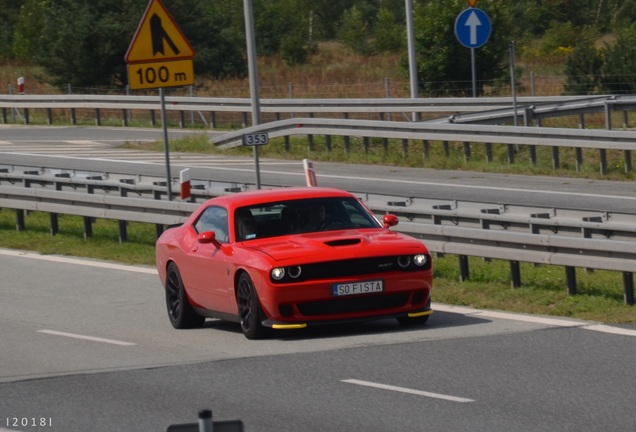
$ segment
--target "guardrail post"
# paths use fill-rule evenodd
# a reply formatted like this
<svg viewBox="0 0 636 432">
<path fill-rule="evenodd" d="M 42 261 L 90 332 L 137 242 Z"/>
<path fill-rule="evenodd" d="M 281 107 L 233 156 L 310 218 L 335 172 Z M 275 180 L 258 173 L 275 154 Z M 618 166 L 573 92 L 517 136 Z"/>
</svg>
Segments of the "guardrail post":
<svg viewBox="0 0 636 432">
<path fill-rule="evenodd" d="M 553 169 L 554 170 L 560 169 L 560 155 L 559 148 L 553 145 L 552 149 Z M 535 163 L 536 165 L 536 160 Z"/>
<path fill-rule="evenodd" d="M 634 289 L 633 272 L 623 272 L 623 278 L 624 296 L 625 304 L 632 306 L 634 305 Z"/>
<path fill-rule="evenodd" d="M 511 285 L 513 288 L 517 288 L 521 286 L 521 279 L 520 262 L 518 261 L 510 261 L 511 281 Z"/>
<path fill-rule="evenodd" d="M 424 159 L 428 159 L 430 154 L 430 144 L 429 140 L 422 140 L 422 151 L 423 157 Z"/>
<path fill-rule="evenodd" d="M 513 144 L 508 144 L 507 147 L 507 156 L 508 162 L 509 164 L 513 164 L 515 159 L 515 149 Z"/>
<path fill-rule="evenodd" d="M 16 209 L 16 230 L 19 231 L 24 231 L 25 229 L 25 210 L 20 209 Z"/>
<path fill-rule="evenodd" d="M 408 139 L 403 139 L 402 142 L 402 156 L 404 159 L 408 158 L 409 152 L 409 143 Z"/>
<path fill-rule="evenodd" d="M 443 147 L 445 156 L 448 157 L 450 156 L 450 149 L 449 142 L 447 141 L 443 141 Z"/>
<path fill-rule="evenodd" d="M 56 213 L 50 213 L 50 232 L 52 236 L 55 236 L 59 231 L 59 215 Z M 62 184 L 60 183 L 56 183 L 54 188 L 58 191 L 62 191 Z"/>
<path fill-rule="evenodd" d="M 127 221 L 123 220 L 119 220 L 118 222 L 119 242 L 120 243 L 126 242 L 128 240 L 127 229 Z M 127 197 L 128 195 L 127 190 L 123 188 L 120 188 L 120 196 L 123 197 Z"/>
<path fill-rule="evenodd" d="M 602 175 L 607 175 L 607 149 L 600 149 L 600 171 Z M 608 130 L 612 130 L 612 126 L 611 109 L 610 105 L 606 101 L 604 105 L 605 114 L 606 128 Z"/>
<path fill-rule="evenodd" d="M 47 123 L 48 125 L 52 125 L 53 123 L 52 110 L 51 108 L 47 108 Z"/>
<path fill-rule="evenodd" d="M 24 108 L 24 124 L 27 125 L 30 123 L 29 109 L 28 108 Z"/>
<path fill-rule="evenodd" d="M 332 139 L 331 135 L 325 135 L 325 144 L 327 153 L 331 153 L 332 151 Z"/>
<path fill-rule="evenodd" d="M 460 277 L 460 281 L 465 281 L 469 279 L 469 257 L 464 255 L 459 255 L 459 265 Z"/>
<path fill-rule="evenodd" d="M 150 112 L 150 118 L 151 126 L 154 127 L 155 127 L 156 123 L 156 117 L 155 112 L 156 111 L 152 110 Z"/>
<path fill-rule="evenodd" d="M 576 269 L 575 267 L 567 266 L 566 268 L 565 266 L 566 278 L 566 285 L 568 292 L 569 295 L 575 295 L 577 292 L 576 273 Z"/>
<path fill-rule="evenodd" d="M 493 152 L 492 143 L 486 143 L 485 145 L 486 159 L 487 163 L 491 163 L 493 160 Z"/>
<path fill-rule="evenodd" d="M 626 150 L 624 151 L 625 157 L 625 172 L 628 173 L 632 171 L 632 161 L 631 150 Z"/>
<path fill-rule="evenodd" d="M 385 157 L 388 153 L 389 149 L 389 142 L 388 138 L 384 138 L 382 139 L 384 151 Z M 379 119 L 382 121 L 384 121 L 384 113 L 379 113 Z"/>
<path fill-rule="evenodd" d="M 607 174 L 607 153 L 606 149 L 600 149 L 599 151 L 600 163 L 599 161 L 600 168 L 600 172 L 603 176 Z"/>
<path fill-rule="evenodd" d="M 344 141 L 345 153 L 348 154 L 350 153 L 350 138 L 348 135 L 343 137 L 344 139 Z M 344 119 L 348 119 L 350 114 L 345 112 L 344 115 Z"/>
<path fill-rule="evenodd" d="M 95 112 L 96 126 L 101 126 L 101 111 L 98 107 L 97 109 L 96 107 Z"/>
<path fill-rule="evenodd" d="M 313 135 L 309 135 L 307 136 L 308 142 L 308 148 L 311 152 L 314 148 L 314 139 Z M 314 113 L 310 113 L 309 116 L 309 118 L 314 118 Z"/>
<path fill-rule="evenodd" d="M 3 107 L 2 110 L 2 115 L 3 123 L 6 124 L 7 124 L 7 112 L 6 108 Z"/>
<path fill-rule="evenodd" d="M 364 151 L 365 155 L 368 155 L 369 151 L 369 137 L 365 137 L 367 136 L 363 137 L 363 143 Z"/>
<path fill-rule="evenodd" d="M 122 109 L 121 111 L 122 117 L 122 125 L 125 127 L 129 126 L 128 125 L 128 120 L 127 111 L 126 109 Z"/>
<path fill-rule="evenodd" d="M 465 161 L 469 161 L 471 157 L 471 147 L 470 142 L 465 142 L 463 143 L 464 153 L 464 157 Z"/>
</svg>

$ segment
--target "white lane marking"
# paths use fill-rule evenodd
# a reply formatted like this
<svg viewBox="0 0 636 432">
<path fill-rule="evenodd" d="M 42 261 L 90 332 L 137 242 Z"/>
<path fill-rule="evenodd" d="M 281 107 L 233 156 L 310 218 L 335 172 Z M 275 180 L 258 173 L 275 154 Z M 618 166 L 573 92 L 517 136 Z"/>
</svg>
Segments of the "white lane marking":
<svg viewBox="0 0 636 432">
<path fill-rule="evenodd" d="M 130 346 L 137 345 L 134 343 L 126 342 L 96 337 L 76 334 L 56 331 L 52 330 L 38 330 L 38 332 L 52 335 L 61 336 L 78 339 L 99 342 L 117 345 L 124 346 Z"/>
<path fill-rule="evenodd" d="M 511 320 L 522 322 L 534 323 L 557 327 L 577 327 L 582 329 L 617 335 L 636 337 L 636 330 L 628 329 L 601 324 L 591 323 L 584 321 L 571 320 L 536 316 L 475 309 L 466 307 L 438 304 L 433 304 L 432 308 L 437 311 L 462 314 L 462 315 L 487 318 Z"/>
<path fill-rule="evenodd" d="M 541 324 L 558 327 L 583 327 L 587 323 L 580 321 L 568 320 L 564 319 L 525 315 L 502 312 L 486 310 L 480 310 L 467 307 L 435 304 L 432 309 L 445 312 L 458 313 L 465 315 L 490 318 L 511 320 Z"/>
<path fill-rule="evenodd" d="M 599 325 L 591 325 L 583 327 L 588 330 L 595 331 L 612 334 L 628 336 L 636 337 L 636 330 L 625 329 L 621 328 L 597 324 Z"/>
<path fill-rule="evenodd" d="M 341 380 L 341 382 L 357 385 L 392 391 L 439 399 L 462 403 L 474 402 L 474 400 L 470 399 L 423 391 L 401 387 L 377 383 L 352 379 L 348 379 L 344 380 Z"/>
<path fill-rule="evenodd" d="M 118 270 L 157 275 L 156 269 L 105 262 L 95 261 L 61 256 L 47 255 L 42 255 L 35 253 L 23 251 L 0 249 L 0 255 L 29 258 L 53 262 L 63 263 Z"/>
</svg>

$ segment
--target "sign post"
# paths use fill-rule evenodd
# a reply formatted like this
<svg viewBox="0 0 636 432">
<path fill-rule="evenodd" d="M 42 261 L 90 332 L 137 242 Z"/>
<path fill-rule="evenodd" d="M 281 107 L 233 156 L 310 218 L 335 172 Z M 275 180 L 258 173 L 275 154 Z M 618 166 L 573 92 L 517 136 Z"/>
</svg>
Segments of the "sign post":
<svg viewBox="0 0 636 432">
<path fill-rule="evenodd" d="M 476 0 L 469 1 L 470 8 L 463 11 L 457 16 L 455 23 L 455 34 L 460 43 L 464 46 L 471 49 L 471 63 L 473 91 L 473 97 L 476 97 L 476 73 L 474 49 L 481 47 L 486 43 L 490 36 L 492 29 L 491 23 L 487 14 L 480 9 L 474 7 Z"/>
<path fill-rule="evenodd" d="M 125 57 L 128 67 L 129 88 L 134 90 L 158 88 L 160 93 L 161 113 L 165 157 L 167 194 L 168 200 L 172 199 L 171 177 L 169 155 L 169 145 L 167 127 L 167 118 L 165 106 L 165 87 L 194 85 L 193 59 L 194 50 L 181 31 L 179 27 L 160 0 L 150 0 Z"/>
</svg>

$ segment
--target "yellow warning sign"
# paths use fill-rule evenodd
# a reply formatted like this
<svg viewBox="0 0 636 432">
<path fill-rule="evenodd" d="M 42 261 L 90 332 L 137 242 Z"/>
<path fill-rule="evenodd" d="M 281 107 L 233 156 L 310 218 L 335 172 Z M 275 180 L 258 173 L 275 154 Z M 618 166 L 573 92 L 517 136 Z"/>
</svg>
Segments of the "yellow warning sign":
<svg viewBox="0 0 636 432">
<path fill-rule="evenodd" d="M 194 55 L 194 50 L 183 34 L 179 27 L 160 0 L 150 0 L 142 19 L 125 57 L 127 63 L 155 62 L 176 60 L 191 59 Z"/>
</svg>

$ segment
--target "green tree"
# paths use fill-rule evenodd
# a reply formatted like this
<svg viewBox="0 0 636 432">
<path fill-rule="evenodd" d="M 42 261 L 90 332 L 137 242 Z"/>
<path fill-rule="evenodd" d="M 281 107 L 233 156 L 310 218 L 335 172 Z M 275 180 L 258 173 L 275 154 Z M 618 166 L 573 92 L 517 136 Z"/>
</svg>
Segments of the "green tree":
<svg viewBox="0 0 636 432">
<path fill-rule="evenodd" d="M 0 0 L 0 22 L 3 24 L 0 27 L 0 58 L 12 58 L 13 56 L 14 30 L 20 10 L 25 0 Z"/>
<path fill-rule="evenodd" d="M 454 29 L 456 17 L 467 7 L 463 0 L 420 0 L 414 7 L 414 29 L 416 44 L 418 77 L 420 93 L 427 96 L 472 96 L 472 73 L 470 49 L 465 47 L 457 40 Z M 492 31 L 490 38 L 484 46 L 475 50 L 477 93 L 483 94 L 485 85 L 495 86 L 500 80 L 509 78 L 509 69 L 508 65 L 509 53 L 508 45 L 511 32 L 511 20 L 505 7 L 508 2 L 504 0 L 483 0 L 478 4 L 482 10 L 487 13 L 491 21 Z M 407 70 L 406 61 L 403 61 L 404 70 Z"/>
<path fill-rule="evenodd" d="M 601 70 L 601 76 L 600 83 L 602 92 L 614 94 L 632 94 L 636 92 L 636 24 L 632 24 L 631 26 L 620 31 L 614 44 L 607 44 L 602 50 L 602 56 L 604 60 Z"/>
<path fill-rule="evenodd" d="M 373 53 L 373 49 L 369 41 L 369 36 L 370 32 L 366 21 L 361 11 L 355 6 L 345 11 L 343 15 L 343 23 L 341 28 L 338 33 L 338 39 L 343 42 L 344 45 L 350 48 L 357 53 L 365 55 L 369 55 Z"/>
<path fill-rule="evenodd" d="M 376 48 L 378 52 L 397 52 L 406 48 L 406 35 L 404 10 L 402 8 L 400 17 L 395 14 L 394 10 L 383 6 L 378 12 L 377 19 L 374 26 L 373 34 Z"/>
<path fill-rule="evenodd" d="M 25 0 L 24 4 L 19 13 L 14 33 L 14 41 L 12 49 L 15 57 L 21 60 L 28 61 L 32 60 L 39 50 L 40 39 L 45 16 L 44 13 L 48 0 Z"/>
<path fill-rule="evenodd" d="M 21 58 L 32 58 L 34 63 L 44 67 L 48 81 L 55 85 L 71 84 L 78 87 L 124 86 L 127 82 L 125 55 L 144 13 L 145 4 L 136 0 L 115 0 L 108 2 L 97 2 L 85 0 L 29 0 L 20 16 L 20 25 L 16 37 L 15 51 Z M 236 9 L 206 8 L 206 2 L 183 0 L 165 0 L 164 4 L 195 50 L 194 64 L 195 74 L 219 77 L 242 75 L 246 73 L 244 33 L 233 31 L 234 27 L 224 27 L 231 19 Z"/>
<path fill-rule="evenodd" d="M 573 50 L 566 60 L 565 65 L 565 72 L 567 76 L 564 86 L 564 94 L 568 95 L 589 94 L 593 94 L 597 92 L 600 80 L 601 69 L 603 62 L 601 57 L 594 45 L 594 39 L 593 35 L 584 35 L 575 45 Z"/>
</svg>

